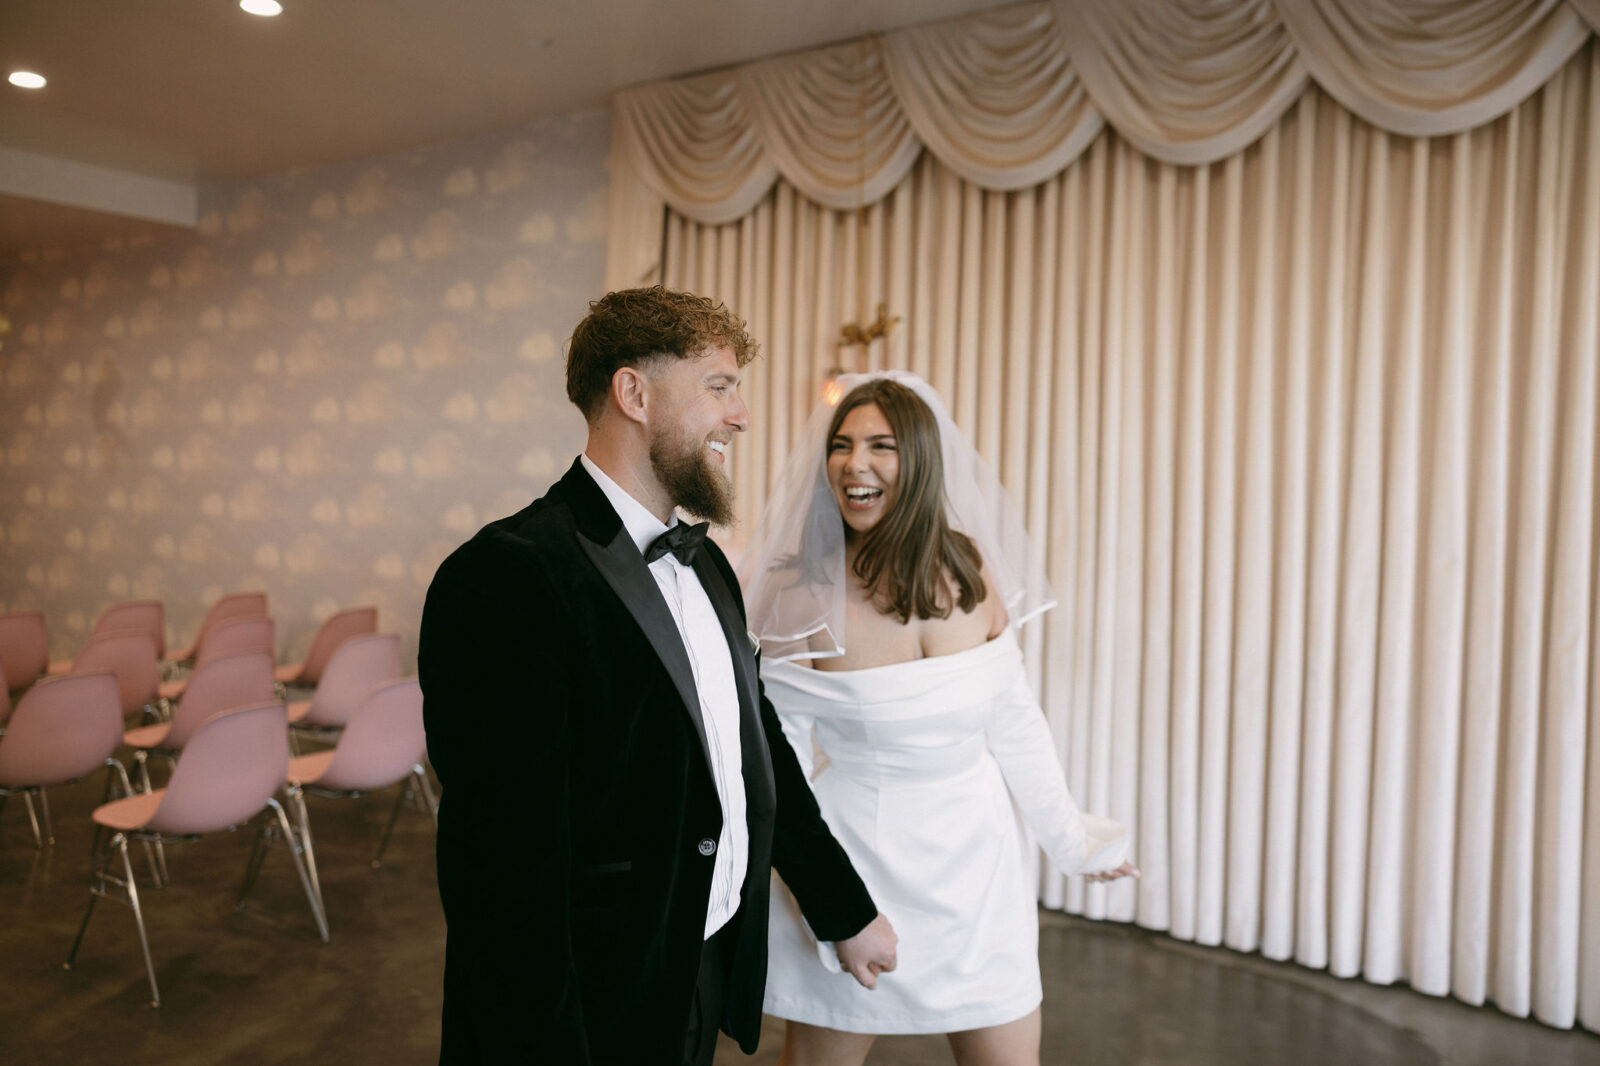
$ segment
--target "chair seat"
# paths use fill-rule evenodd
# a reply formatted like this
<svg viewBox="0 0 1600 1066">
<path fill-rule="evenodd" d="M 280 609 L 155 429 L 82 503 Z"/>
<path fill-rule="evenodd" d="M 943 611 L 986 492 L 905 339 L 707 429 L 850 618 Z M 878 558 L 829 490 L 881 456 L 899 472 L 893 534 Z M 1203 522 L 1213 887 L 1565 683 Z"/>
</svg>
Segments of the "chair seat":
<svg viewBox="0 0 1600 1066">
<path fill-rule="evenodd" d="M 97 808 L 92 817 L 95 822 L 117 831 L 132 831 L 144 827 L 155 813 L 166 790 L 158 789 L 148 793 L 143 793 L 109 802 Z"/>
<path fill-rule="evenodd" d="M 162 682 L 157 689 L 158 696 L 164 699 L 172 700 L 181 697 L 187 687 L 188 679 L 176 679 Z"/>
<path fill-rule="evenodd" d="M 124 742 L 130 747 L 148 749 L 161 747 L 169 734 L 171 729 L 170 723 L 159 723 L 130 730 L 124 733 Z"/>
<path fill-rule="evenodd" d="M 291 701 L 287 706 L 287 714 L 288 720 L 291 724 L 300 722 L 308 716 L 312 700 Z"/>
<path fill-rule="evenodd" d="M 288 763 L 287 780 L 301 784 L 317 784 L 333 759 L 334 750 L 331 749 L 293 758 Z M 336 784 L 327 787 L 338 787 Z"/>
<path fill-rule="evenodd" d="M 304 662 L 280 665 L 274 670 L 274 680 L 280 683 L 289 684 L 297 680 L 304 668 Z"/>
</svg>

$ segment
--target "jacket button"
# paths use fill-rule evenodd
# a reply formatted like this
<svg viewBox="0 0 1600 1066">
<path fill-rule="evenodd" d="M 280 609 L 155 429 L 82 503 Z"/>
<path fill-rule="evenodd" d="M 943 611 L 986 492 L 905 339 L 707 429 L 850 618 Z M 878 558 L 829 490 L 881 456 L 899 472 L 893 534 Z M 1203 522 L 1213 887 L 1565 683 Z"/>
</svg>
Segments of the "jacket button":
<svg viewBox="0 0 1600 1066">
<path fill-rule="evenodd" d="M 704 856 L 710 856 L 716 851 L 716 842 L 710 838 L 705 838 L 699 841 L 698 847 L 699 853 Z"/>
</svg>

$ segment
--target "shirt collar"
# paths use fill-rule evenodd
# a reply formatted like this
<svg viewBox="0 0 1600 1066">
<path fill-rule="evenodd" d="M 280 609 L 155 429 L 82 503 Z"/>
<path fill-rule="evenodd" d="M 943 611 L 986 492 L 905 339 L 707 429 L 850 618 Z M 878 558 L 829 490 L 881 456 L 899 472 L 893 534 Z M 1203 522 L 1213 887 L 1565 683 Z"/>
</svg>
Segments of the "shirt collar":
<svg viewBox="0 0 1600 1066">
<path fill-rule="evenodd" d="M 580 461 L 619 515 L 630 537 L 642 555 L 654 540 L 679 521 L 676 514 L 672 514 L 670 524 L 663 524 L 644 506 L 619 485 L 585 454 L 581 454 Z"/>
</svg>

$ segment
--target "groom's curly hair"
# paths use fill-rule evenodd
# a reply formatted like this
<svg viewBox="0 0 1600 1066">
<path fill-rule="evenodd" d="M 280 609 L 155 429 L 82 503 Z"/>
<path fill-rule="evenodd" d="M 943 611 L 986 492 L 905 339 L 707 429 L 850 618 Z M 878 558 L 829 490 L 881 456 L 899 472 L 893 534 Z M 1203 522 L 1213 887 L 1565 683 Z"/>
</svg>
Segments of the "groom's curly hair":
<svg viewBox="0 0 1600 1066">
<path fill-rule="evenodd" d="M 691 293 L 675 291 L 659 286 L 614 291 L 589 304 L 589 314 L 578 324 L 570 339 L 566 367 L 567 395 L 591 423 L 598 417 L 615 373 L 623 367 L 639 367 L 658 357 L 698 358 L 712 348 L 725 347 L 731 350 L 739 367 L 747 365 L 759 352 L 758 344 L 749 337 L 744 320 L 717 301 Z"/>
</svg>

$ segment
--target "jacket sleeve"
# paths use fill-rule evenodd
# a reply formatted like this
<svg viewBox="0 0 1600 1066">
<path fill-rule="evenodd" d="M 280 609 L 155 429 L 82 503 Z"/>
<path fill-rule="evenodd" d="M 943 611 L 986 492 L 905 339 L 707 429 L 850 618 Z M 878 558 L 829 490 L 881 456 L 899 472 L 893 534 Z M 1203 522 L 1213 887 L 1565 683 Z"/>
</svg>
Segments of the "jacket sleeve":
<svg viewBox="0 0 1600 1066">
<path fill-rule="evenodd" d="M 528 603 L 540 603 L 540 581 L 509 553 L 474 540 L 443 564 L 428 592 L 421 625 L 419 662 L 429 754 L 443 787 L 437 845 L 438 878 L 447 924 L 443 1062 L 590 1061 L 570 937 L 569 709 L 572 680 L 564 669 L 556 613 L 528 609 Z M 538 811 L 544 830 L 534 843 L 527 839 L 529 811 Z"/>
<path fill-rule="evenodd" d="M 819 941 L 836 941 L 850 938 L 866 927 L 876 916 L 879 910 L 846 854 L 825 823 L 805 773 L 770 701 L 766 698 L 763 685 L 758 696 L 762 721 L 772 761 L 777 796 L 773 848 L 773 865 L 795 897 L 807 923 Z M 809 730 L 803 741 L 810 745 Z"/>
<path fill-rule="evenodd" d="M 1128 858 L 1129 836 L 1127 828 L 1109 819 L 1081 812 L 1067 788 L 1047 724 L 1024 675 L 1020 671 L 1011 686 L 994 699 L 985 722 L 986 742 L 998 763 L 1009 790 L 1026 823 L 1052 861 L 1067 875 L 1113 870 Z"/>
</svg>

